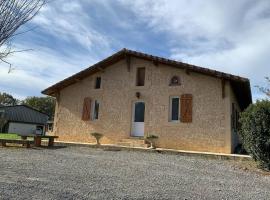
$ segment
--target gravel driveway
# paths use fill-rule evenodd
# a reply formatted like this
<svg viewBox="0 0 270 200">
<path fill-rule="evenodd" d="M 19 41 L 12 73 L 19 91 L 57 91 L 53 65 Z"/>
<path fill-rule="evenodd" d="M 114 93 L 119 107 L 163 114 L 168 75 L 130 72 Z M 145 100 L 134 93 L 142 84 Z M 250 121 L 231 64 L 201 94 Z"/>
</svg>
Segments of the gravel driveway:
<svg viewBox="0 0 270 200">
<path fill-rule="evenodd" d="M 84 147 L 65 147 L 67 148 L 49 149 L 2 148 L 0 148 L 0 199 L 95 199 L 270 199 L 270 176 L 266 176 L 250 171 L 245 171 L 236 167 L 238 161 L 227 161 L 185 156 L 154 153 L 126 151 L 105 151 L 101 149 L 95 149 Z"/>
</svg>

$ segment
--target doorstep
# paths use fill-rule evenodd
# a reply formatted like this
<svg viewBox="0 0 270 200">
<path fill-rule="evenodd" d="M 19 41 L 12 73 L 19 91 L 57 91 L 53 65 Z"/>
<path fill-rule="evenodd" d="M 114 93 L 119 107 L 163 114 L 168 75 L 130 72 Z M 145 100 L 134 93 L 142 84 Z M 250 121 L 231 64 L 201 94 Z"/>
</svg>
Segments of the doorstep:
<svg viewBox="0 0 270 200">
<path fill-rule="evenodd" d="M 248 160 L 252 160 L 251 156 L 248 155 L 234 154 L 217 153 L 207 152 L 192 151 L 180 150 L 170 149 L 160 148 L 152 149 L 141 147 L 130 147 L 112 144 L 103 144 L 98 147 L 95 143 L 87 143 L 73 142 L 59 141 L 55 141 L 55 145 L 56 144 L 63 146 L 86 146 L 94 148 L 109 149 L 117 149 L 121 150 L 121 149 L 125 150 L 136 151 L 153 152 L 169 154 L 177 154 L 187 156 L 194 156 L 211 158 L 225 160 L 238 160 L 243 161 Z"/>
</svg>

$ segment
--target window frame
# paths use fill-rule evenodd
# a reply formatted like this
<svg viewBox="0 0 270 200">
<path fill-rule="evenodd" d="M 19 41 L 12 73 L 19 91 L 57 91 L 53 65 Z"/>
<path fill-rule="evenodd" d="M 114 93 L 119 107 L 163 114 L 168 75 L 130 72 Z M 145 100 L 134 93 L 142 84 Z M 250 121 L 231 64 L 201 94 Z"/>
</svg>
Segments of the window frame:
<svg viewBox="0 0 270 200">
<path fill-rule="evenodd" d="M 139 67 L 137 68 L 136 69 L 136 83 L 135 81 L 136 87 L 144 87 L 146 82 L 146 67 Z M 139 78 L 139 70 L 142 70 L 140 69 L 144 69 L 144 74 L 143 85 L 139 85 L 139 81 L 140 83 Z"/>
<path fill-rule="evenodd" d="M 91 117 L 92 121 L 96 121 L 100 119 L 100 101 L 96 99 L 95 100 L 94 99 L 91 107 L 92 108 L 91 111 L 92 109 Z M 96 102 L 98 105 L 97 118 L 95 118 L 96 114 Z"/>
<path fill-rule="evenodd" d="M 174 123 L 180 122 L 181 105 L 180 102 L 180 96 L 176 95 L 174 96 L 170 96 L 169 101 L 169 122 L 173 122 Z M 174 99 L 177 98 L 178 100 L 178 108 L 179 106 L 178 111 L 178 118 L 177 120 L 173 120 L 172 117 L 172 100 Z"/>
<path fill-rule="evenodd" d="M 95 85 L 94 89 L 101 89 L 101 87 L 102 81 L 101 76 L 97 76 L 95 79 Z M 99 87 L 97 87 L 98 83 L 97 85 L 98 81 L 98 78 L 100 80 L 99 83 Z"/>
<path fill-rule="evenodd" d="M 175 75 L 171 77 L 169 82 L 169 86 L 181 86 L 181 78 L 179 76 Z M 177 83 L 174 83 L 173 80 L 176 79 L 177 81 Z"/>
</svg>

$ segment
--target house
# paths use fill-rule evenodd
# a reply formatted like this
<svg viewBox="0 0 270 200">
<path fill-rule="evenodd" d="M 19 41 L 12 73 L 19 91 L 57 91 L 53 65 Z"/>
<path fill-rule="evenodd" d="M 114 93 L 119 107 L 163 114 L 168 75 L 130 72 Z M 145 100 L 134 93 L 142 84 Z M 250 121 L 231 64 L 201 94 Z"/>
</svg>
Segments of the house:
<svg viewBox="0 0 270 200">
<path fill-rule="evenodd" d="M 7 133 L 15 133 L 23 135 L 36 134 L 44 134 L 45 128 L 46 123 L 48 119 L 48 115 L 41 112 L 28 106 L 24 105 L 16 105 L 14 106 L 1 106 L 0 109 L 0 117 L 5 119 L 6 121 L 5 125 L 2 128 L 2 132 Z"/>
<path fill-rule="evenodd" d="M 62 141 L 95 142 L 89 133 L 98 132 L 104 134 L 101 143 L 120 143 L 136 141 L 140 144 L 143 137 L 151 134 L 158 135 L 157 146 L 163 148 L 226 153 L 232 153 L 239 142 L 237 134 L 239 112 L 245 109 L 252 101 L 249 79 L 196 66 L 126 49 L 124 49 L 78 73 L 61 81 L 41 92 L 57 98 L 54 125 L 54 132 Z"/>
</svg>

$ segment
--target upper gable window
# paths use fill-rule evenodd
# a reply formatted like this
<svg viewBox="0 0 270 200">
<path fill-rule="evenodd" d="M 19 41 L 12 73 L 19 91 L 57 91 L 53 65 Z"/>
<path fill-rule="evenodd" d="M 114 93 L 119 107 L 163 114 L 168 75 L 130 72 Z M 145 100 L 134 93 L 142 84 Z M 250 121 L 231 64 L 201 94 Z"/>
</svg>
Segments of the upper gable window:
<svg viewBox="0 0 270 200">
<path fill-rule="evenodd" d="M 101 87 L 101 77 L 96 77 L 95 85 L 95 89 L 100 89 Z"/>
<path fill-rule="evenodd" d="M 139 67 L 141 68 L 137 68 L 136 81 L 136 86 L 144 86 L 145 82 L 145 67 Z"/>
<path fill-rule="evenodd" d="M 179 77 L 177 76 L 173 76 L 170 80 L 170 84 L 168 85 L 172 86 L 181 85 L 181 82 Z"/>
</svg>

